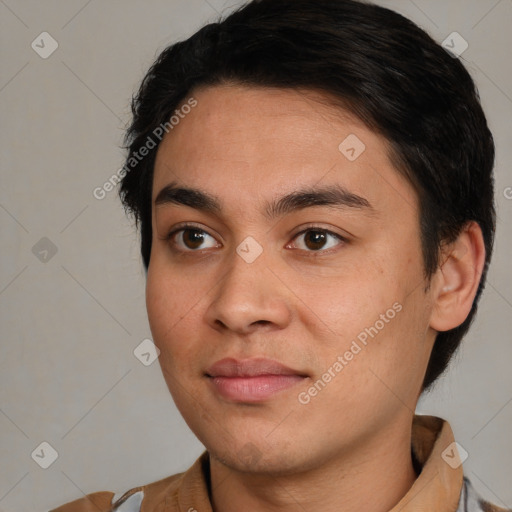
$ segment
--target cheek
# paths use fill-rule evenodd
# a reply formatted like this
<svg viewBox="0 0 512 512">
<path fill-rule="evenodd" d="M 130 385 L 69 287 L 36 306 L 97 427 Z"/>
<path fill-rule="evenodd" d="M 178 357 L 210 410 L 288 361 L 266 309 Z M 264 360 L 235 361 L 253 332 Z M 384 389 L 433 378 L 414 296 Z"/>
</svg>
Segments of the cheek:
<svg viewBox="0 0 512 512">
<path fill-rule="evenodd" d="M 176 304 L 174 304 L 173 295 L 169 289 L 169 284 L 158 273 L 151 264 L 148 273 L 146 288 L 146 307 L 149 321 L 152 333 L 155 339 L 155 343 L 159 344 L 163 332 L 170 329 L 175 321 Z"/>
<path fill-rule="evenodd" d="M 176 290 L 179 284 L 176 280 L 166 277 L 153 266 L 148 272 L 146 291 L 146 305 L 149 323 L 154 342 L 160 351 L 160 362 L 164 375 L 167 371 L 172 374 L 177 349 L 187 345 L 179 343 L 180 333 L 180 325 L 185 317 L 185 298 Z"/>
<path fill-rule="evenodd" d="M 417 289 L 416 292 L 402 297 L 395 304 L 397 308 L 396 314 L 388 314 L 392 310 L 387 310 L 381 318 L 372 324 L 371 329 L 365 329 L 364 333 L 369 335 L 360 360 L 364 361 L 361 370 L 368 376 L 368 382 L 372 390 L 370 394 L 389 396 L 390 400 L 396 400 L 399 396 L 399 403 L 413 409 L 419 392 L 431 351 L 431 341 L 427 335 L 428 327 L 427 306 L 421 289 Z"/>
<path fill-rule="evenodd" d="M 156 259 L 151 262 L 148 272 L 146 288 L 146 306 L 151 327 L 160 337 L 174 328 L 180 328 L 180 324 L 190 316 L 194 314 L 194 310 L 205 296 L 208 289 L 207 285 L 197 277 L 189 277 L 181 272 L 173 270 Z"/>
<path fill-rule="evenodd" d="M 201 311 L 208 299 L 208 291 L 211 287 L 205 279 L 197 276 L 189 278 L 182 273 L 169 271 L 156 265 L 157 261 L 148 271 L 146 290 L 146 305 L 149 322 L 154 342 L 160 350 L 160 363 L 164 372 L 171 372 L 175 374 L 178 367 L 180 375 L 187 375 L 197 368 L 197 363 L 205 351 L 204 338 L 198 335 L 201 328 Z M 202 339 L 204 344 L 199 346 Z"/>
<path fill-rule="evenodd" d="M 407 258 L 398 261 L 397 257 L 395 262 L 386 261 L 386 265 L 377 261 L 367 263 L 357 272 L 345 272 L 336 279 L 318 279 L 313 283 L 303 279 L 295 280 L 294 290 L 300 299 L 298 309 L 301 324 L 311 329 L 311 337 L 317 340 L 314 349 L 326 370 L 332 366 L 340 355 L 343 359 L 343 374 L 351 379 L 345 379 L 343 386 L 346 390 L 347 382 L 365 388 L 372 383 L 380 387 L 373 372 L 391 384 L 410 379 L 422 371 L 422 367 L 428 359 L 428 352 L 424 343 L 428 322 L 428 305 L 424 296 L 421 265 L 406 265 Z"/>
<path fill-rule="evenodd" d="M 330 334 L 345 340 L 352 339 L 372 326 L 380 319 L 380 315 L 389 311 L 388 317 L 393 318 L 395 313 L 393 306 L 403 295 L 397 280 L 390 278 L 391 272 L 386 275 L 379 274 L 378 267 L 370 265 L 363 268 L 349 271 L 342 270 L 338 275 L 327 278 L 318 277 L 312 280 L 296 275 L 290 281 L 290 286 L 297 298 L 297 309 L 301 317 L 301 322 L 305 325 L 320 332 L 326 331 L 326 335 Z"/>
</svg>

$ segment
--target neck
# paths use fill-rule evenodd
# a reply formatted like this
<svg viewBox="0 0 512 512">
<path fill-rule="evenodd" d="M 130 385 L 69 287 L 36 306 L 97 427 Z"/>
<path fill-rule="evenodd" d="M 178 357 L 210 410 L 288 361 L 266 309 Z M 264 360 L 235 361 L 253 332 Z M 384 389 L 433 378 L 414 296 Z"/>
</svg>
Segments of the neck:
<svg viewBox="0 0 512 512">
<path fill-rule="evenodd" d="M 210 457 L 212 498 L 213 510 L 217 512 L 236 512 L 240 510 L 294 512 L 301 509 L 308 510 L 320 509 L 324 512 L 358 512 L 362 510 L 366 512 L 389 512 L 409 490 L 417 477 L 413 467 L 411 455 L 411 422 L 398 431 L 385 430 L 357 448 L 352 449 L 323 462 L 316 467 L 307 471 L 297 471 L 292 474 L 275 474 L 240 472 L 229 467 L 213 457 Z"/>
</svg>

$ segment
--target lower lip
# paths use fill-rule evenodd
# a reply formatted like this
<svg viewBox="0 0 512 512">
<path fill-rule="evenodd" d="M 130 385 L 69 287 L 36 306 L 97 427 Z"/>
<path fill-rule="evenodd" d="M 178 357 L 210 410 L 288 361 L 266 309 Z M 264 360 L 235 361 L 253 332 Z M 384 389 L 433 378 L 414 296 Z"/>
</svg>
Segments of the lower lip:
<svg viewBox="0 0 512 512">
<path fill-rule="evenodd" d="M 218 393 L 225 398 L 229 400 L 241 402 L 258 402 L 269 398 L 279 392 L 290 388 L 303 381 L 305 378 L 297 375 L 262 375 L 251 377 L 210 377 L 210 380 Z"/>
</svg>

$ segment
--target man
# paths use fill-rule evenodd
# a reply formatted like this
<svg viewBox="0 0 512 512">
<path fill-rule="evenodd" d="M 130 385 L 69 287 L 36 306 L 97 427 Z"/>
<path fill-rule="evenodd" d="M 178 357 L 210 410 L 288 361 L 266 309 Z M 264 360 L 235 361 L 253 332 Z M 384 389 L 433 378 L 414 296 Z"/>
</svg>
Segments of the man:
<svg viewBox="0 0 512 512">
<path fill-rule="evenodd" d="M 187 40 L 166 49 L 148 72 L 133 103 L 134 119 L 127 136 L 129 150 L 120 191 L 123 202 L 140 227 L 142 256 L 147 273 L 147 311 L 163 374 L 179 411 L 207 450 L 187 472 L 127 491 L 122 496 L 102 491 L 61 507 L 57 511 L 281 511 L 302 510 L 388 512 L 421 510 L 441 512 L 505 510 L 482 501 L 464 475 L 450 426 L 439 418 L 414 415 L 418 398 L 444 370 L 475 315 L 492 250 L 495 226 L 492 172 L 495 148 L 472 79 L 462 65 L 409 20 L 384 8 L 352 0 L 263 0 L 250 3 L 221 22 L 208 25 Z"/>
</svg>

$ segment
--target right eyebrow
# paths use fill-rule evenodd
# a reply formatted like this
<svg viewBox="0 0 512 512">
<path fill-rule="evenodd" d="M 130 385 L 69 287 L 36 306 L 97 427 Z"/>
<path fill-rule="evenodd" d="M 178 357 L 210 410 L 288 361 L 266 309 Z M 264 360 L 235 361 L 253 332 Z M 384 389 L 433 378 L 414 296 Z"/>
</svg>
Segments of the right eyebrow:
<svg viewBox="0 0 512 512">
<path fill-rule="evenodd" d="M 218 199 L 198 189 L 177 187 L 175 181 L 160 190 L 155 200 L 155 206 L 160 206 L 168 204 L 172 204 L 183 205 L 209 213 L 219 214 L 221 211 L 220 203 Z"/>
</svg>

